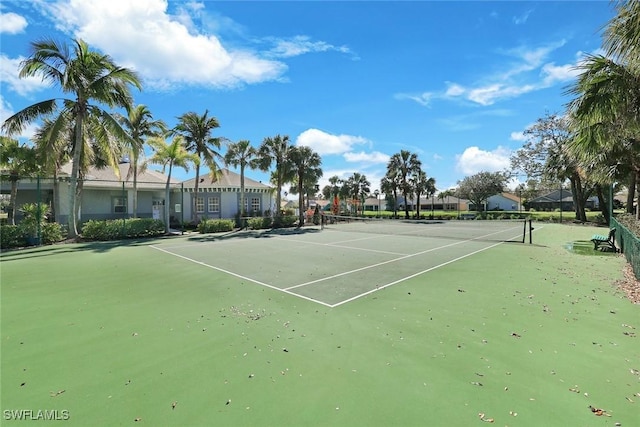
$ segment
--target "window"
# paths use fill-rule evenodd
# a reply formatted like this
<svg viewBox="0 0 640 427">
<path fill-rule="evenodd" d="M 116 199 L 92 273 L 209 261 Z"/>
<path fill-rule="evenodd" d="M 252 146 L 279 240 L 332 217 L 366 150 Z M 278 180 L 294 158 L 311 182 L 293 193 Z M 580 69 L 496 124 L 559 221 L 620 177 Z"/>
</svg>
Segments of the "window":
<svg viewBox="0 0 640 427">
<path fill-rule="evenodd" d="M 113 209 L 113 213 L 127 213 L 127 200 L 126 198 L 118 197 L 114 197 L 112 200 Z"/>
<path fill-rule="evenodd" d="M 259 213 L 260 211 L 260 198 L 256 197 L 252 197 L 254 198 L 251 198 L 251 211 L 254 213 Z"/>
<path fill-rule="evenodd" d="M 209 197 L 208 200 L 208 211 L 211 212 L 219 212 L 220 208 L 220 204 L 219 199 L 218 197 Z"/>
<path fill-rule="evenodd" d="M 204 213 L 204 198 L 202 197 L 196 197 L 196 212 L 199 213 Z"/>
</svg>

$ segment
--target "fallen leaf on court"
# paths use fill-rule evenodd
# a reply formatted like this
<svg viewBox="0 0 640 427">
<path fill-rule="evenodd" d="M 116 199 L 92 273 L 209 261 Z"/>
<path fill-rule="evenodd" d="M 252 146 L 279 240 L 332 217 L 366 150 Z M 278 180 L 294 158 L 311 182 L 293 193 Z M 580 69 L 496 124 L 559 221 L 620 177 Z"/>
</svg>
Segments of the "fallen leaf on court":
<svg viewBox="0 0 640 427">
<path fill-rule="evenodd" d="M 172 409 L 175 409 L 177 405 L 177 401 L 173 401 L 171 405 Z"/>
<path fill-rule="evenodd" d="M 589 405 L 589 408 L 594 415 L 599 416 L 606 416 L 610 417 L 611 415 L 607 413 L 608 412 L 602 409 L 593 407 L 594 406 Z"/>
<path fill-rule="evenodd" d="M 65 392 L 67 390 L 60 390 L 56 392 L 50 392 L 51 397 L 55 397 Z"/>
<path fill-rule="evenodd" d="M 138 417 L 134 419 L 134 422 L 137 422 L 142 421 L 142 418 Z"/>
</svg>

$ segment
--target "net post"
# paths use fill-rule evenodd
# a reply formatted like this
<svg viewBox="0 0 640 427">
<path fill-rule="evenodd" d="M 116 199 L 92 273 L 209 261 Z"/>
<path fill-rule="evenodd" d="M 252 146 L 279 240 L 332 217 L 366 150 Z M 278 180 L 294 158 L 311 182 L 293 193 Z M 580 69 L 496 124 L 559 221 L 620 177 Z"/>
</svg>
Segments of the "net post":
<svg viewBox="0 0 640 427">
<path fill-rule="evenodd" d="M 532 232 L 534 228 L 532 226 L 532 221 L 533 220 L 529 219 L 529 244 L 532 244 Z"/>
<path fill-rule="evenodd" d="M 522 241 L 523 245 L 525 243 L 526 233 L 527 223 L 527 219 L 525 217 L 523 224 L 523 228 Z"/>
</svg>

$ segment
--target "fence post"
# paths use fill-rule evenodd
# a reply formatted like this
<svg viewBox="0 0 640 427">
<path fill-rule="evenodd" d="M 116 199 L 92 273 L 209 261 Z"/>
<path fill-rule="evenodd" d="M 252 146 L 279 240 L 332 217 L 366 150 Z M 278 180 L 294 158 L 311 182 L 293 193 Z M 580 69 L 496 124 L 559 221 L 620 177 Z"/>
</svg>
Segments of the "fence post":
<svg viewBox="0 0 640 427">
<path fill-rule="evenodd" d="M 126 197 L 125 187 L 125 183 L 123 180 L 122 185 L 122 201 L 124 205 L 123 214 L 122 238 L 126 237 L 126 215 L 128 208 L 128 201 Z"/>
<path fill-rule="evenodd" d="M 37 244 L 40 245 L 42 241 L 42 237 L 41 222 L 42 216 L 41 193 L 41 188 L 40 177 L 41 176 L 37 175 L 37 212 L 36 216 L 37 224 Z"/>
</svg>

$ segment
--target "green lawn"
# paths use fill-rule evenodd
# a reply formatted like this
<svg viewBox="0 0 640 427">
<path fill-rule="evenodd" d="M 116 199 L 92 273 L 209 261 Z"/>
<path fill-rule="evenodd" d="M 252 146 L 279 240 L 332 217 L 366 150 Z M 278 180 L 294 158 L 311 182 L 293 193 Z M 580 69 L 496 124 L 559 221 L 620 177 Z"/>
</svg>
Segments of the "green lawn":
<svg viewBox="0 0 640 427">
<path fill-rule="evenodd" d="M 144 425 L 159 426 L 464 426 L 481 423 L 479 412 L 502 426 L 624 426 L 640 425 L 640 307 L 629 302 L 612 284 L 622 276 L 622 256 L 582 256 L 565 250 L 566 242 L 587 239 L 601 228 L 549 224 L 536 226 L 533 245 L 504 244 L 332 309 L 149 249 L 151 242 L 139 242 L 62 245 L 5 253 L 1 257 L 1 393 L 2 425 L 22 425 L 26 422 L 7 420 L 14 410 L 56 410 L 70 419 L 57 424 L 84 426 Z M 606 410 L 612 417 L 596 417 L 589 409 L 589 405 Z"/>
</svg>

